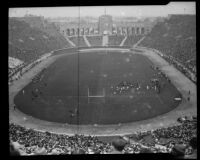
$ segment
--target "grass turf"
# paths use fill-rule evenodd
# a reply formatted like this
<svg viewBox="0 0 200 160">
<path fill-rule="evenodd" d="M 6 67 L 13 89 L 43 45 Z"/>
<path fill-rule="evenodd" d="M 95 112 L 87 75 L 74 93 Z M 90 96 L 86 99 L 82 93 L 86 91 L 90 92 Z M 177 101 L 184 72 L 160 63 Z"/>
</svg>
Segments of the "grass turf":
<svg viewBox="0 0 200 160">
<path fill-rule="evenodd" d="M 147 91 L 145 86 L 149 83 L 151 78 L 156 78 L 155 74 L 158 72 L 150 67 L 154 64 L 146 57 L 138 54 L 114 52 L 102 52 L 84 53 L 79 54 L 79 61 L 77 54 L 69 55 L 61 58 L 57 60 L 44 71 L 38 79 L 37 83 L 32 82 L 19 92 L 14 101 L 18 109 L 27 114 L 37 118 L 49 121 L 62 123 L 77 124 L 77 116 L 70 116 L 78 109 L 79 111 L 78 117 L 79 121 L 79 124 L 113 124 L 124 123 L 142 120 L 154 117 L 164 113 L 168 112 L 176 107 L 179 103 L 174 101 L 174 97 L 180 97 L 180 94 L 176 88 L 164 78 L 160 78 L 161 86 L 161 93 L 157 94 L 154 90 Z M 134 91 L 121 95 L 113 95 L 112 93 L 111 86 L 116 86 L 122 81 L 138 82 L 141 83 L 141 88 L 139 92 Z M 90 90 L 90 95 L 101 95 L 104 87 L 106 94 L 105 98 L 90 98 L 90 103 L 88 103 L 88 87 Z M 32 91 L 38 96 L 34 98 Z M 78 87 L 78 76 L 79 78 L 79 90 Z M 78 108 L 77 108 L 79 100 L 79 108 Z"/>
</svg>

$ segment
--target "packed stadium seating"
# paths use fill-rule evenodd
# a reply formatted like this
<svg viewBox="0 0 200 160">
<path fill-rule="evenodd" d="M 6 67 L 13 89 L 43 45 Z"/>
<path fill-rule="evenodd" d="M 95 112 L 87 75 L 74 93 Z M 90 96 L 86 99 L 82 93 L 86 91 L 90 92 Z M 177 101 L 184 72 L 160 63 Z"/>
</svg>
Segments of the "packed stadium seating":
<svg viewBox="0 0 200 160">
<path fill-rule="evenodd" d="M 179 62 L 188 68 L 191 72 L 195 73 L 196 71 L 196 16 L 194 15 L 172 15 L 171 17 L 163 22 L 158 23 L 152 30 L 150 34 L 142 41 L 140 45 L 143 46 L 147 47 L 154 48 L 162 52 L 163 54 L 171 56 L 177 61 Z"/>
<path fill-rule="evenodd" d="M 102 46 L 102 36 L 87 36 L 87 38 L 89 42 L 92 46 Z"/>
<path fill-rule="evenodd" d="M 28 129 L 22 126 L 17 125 L 13 123 L 10 123 L 9 127 L 10 141 L 17 145 L 21 155 L 32 155 L 37 154 L 36 151 L 39 148 L 44 150 L 46 152 L 39 153 L 48 155 L 55 154 L 106 154 L 112 152 L 112 146 L 110 142 L 101 139 L 94 136 L 75 135 L 73 136 L 63 135 L 46 132 L 40 132 L 32 129 Z M 143 153 L 147 151 L 153 153 L 171 153 L 174 147 L 178 144 L 182 144 L 182 148 L 186 145 L 192 140 L 196 144 L 198 142 L 194 139 L 197 135 L 197 121 L 196 117 L 181 117 L 176 120 L 181 124 L 172 127 L 162 128 L 154 130 L 133 133 L 132 135 L 121 137 L 127 141 L 127 145 L 123 149 L 122 153 Z M 187 147 L 183 153 L 183 155 L 191 155 L 194 151 L 195 148 Z M 84 152 L 76 152 L 81 149 Z"/>
<path fill-rule="evenodd" d="M 140 40 L 143 36 L 141 35 L 135 35 L 131 36 L 128 36 L 125 42 L 124 41 L 124 46 L 130 46 L 131 47 Z"/>
<path fill-rule="evenodd" d="M 110 34 L 109 39 L 108 45 L 111 46 L 119 46 L 124 38 L 125 38 L 125 36 L 111 35 Z"/>
<path fill-rule="evenodd" d="M 12 57 L 9 57 L 9 68 L 14 68 L 22 64 L 24 62 L 20 60 Z"/>
<path fill-rule="evenodd" d="M 53 50 L 62 48 L 69 45 L 68 43 L 63 36 L 63 38 L 58 38 L 58 36 L 54 37 L 55 36 L 50 35 L 36 27 L 32 27 L 27 23 L 21 20 L 20 20 L 13 18 L 9 18 L 9 56 L 16 58 L 17 58 L 23 61 L 28 62 L 32 61 L 40 56 L 45 53 L 47 53 Z M 62 37 L 61 34 L 60 37 Z"/>
<path fill-rule="evenodd" d="M 28 17 L 24 17 L 18 18 L 18 20 L 23 21 L 29 24 L 30 26 L 30 27 L 39 29 L 40 31 L 44 32 L 50 36 L 53 37 L 63 45 L 66 45 L 66 47 L 70 47 L 70 44 L 66 43 L 66 41 L 62 34 L 59 32 L 59 28 L 52 22 L 47 22 L 49 21 L 43 18 L 45 17 L 35 16 L 26 16 Z"/>
<path fill-rule="evenodd" d="M 70 39 L 76 46 L 77 47 L 87 47 L 87 44 L 85 42 L 83 37 L 81 36 L 78 37 L 78 36 L 74 37 L 69 37 L 69 41 Z"/>
<path fill-rule="evenodd" d="M 9 67 L 8 65 L 9 69 L 9 75 L 14 74 L 12 73 L 16 72 L 16 70 L 22 66 L 23 66 L 24 62 L 18 59 L 11 57 L 9 57 Z"/>
<path fill-rule="evenodd" d="M 27 49 L 19 49 L 19 47 L 17 47 L 11 44 L 9 44 L 9 56 L 15 58 L 19 59 L 25 62 L 29 62 L 37 59 L 39 55 L 37 53 L 35 50 Z"/>
</svg>

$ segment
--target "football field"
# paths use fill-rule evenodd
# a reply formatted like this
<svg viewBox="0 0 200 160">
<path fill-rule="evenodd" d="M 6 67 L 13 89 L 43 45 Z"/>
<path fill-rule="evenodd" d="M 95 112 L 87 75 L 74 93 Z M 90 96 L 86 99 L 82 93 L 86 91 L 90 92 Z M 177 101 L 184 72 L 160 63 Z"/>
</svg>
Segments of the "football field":
<svg viewBox="0 0 200 160">
<path fill-rule="evenodd" d="M 18 109 L 23 112 L 36 118 L 52 122 L 75 124 L 79 123 L 80 124 L 114 124 L 138 121 L 154 117 L 168 112 L 175 108 L 180 103 L 173 99 L 181 96 L 177 89 L 169 82 L 165 76 L 160 75 L 159 70 L 151 68 L 154 65 L 148 58 L 142 55 L 125 52 L 125 53 L 114 51 L 95 51 L 93 52 L 75 54 L 63 56 L 58 59 L 48 67 L 44 69 L 26 86 L 16 95 L 14 101 Z M 160 83 L 160 92 L 158 93 L 155 89 L 150 87 L 151 81 L 153 79 L 158 79 Z M 125 83 L 133 85 L 125 85 Z"/>
</svg>

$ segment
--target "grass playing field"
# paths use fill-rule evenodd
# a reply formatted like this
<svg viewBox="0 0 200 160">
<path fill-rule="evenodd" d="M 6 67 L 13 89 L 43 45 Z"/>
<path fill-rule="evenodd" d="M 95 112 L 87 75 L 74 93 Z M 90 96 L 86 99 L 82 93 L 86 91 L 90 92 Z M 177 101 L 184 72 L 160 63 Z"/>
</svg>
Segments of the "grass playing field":
<svg viewBox="0 0 200 160">
<path fill-rule="evenodd" d="M 157 116 L 164 113 L 168 112 L 176 107 L 179 102 L 174 101 L 174 98 L 181 96 L 177 89 L 165 78 L 157 75 L 158 71 L 151 68 L 153 64 L 149 59 L 144 56 L 138 54 L 115 52 L 111 52 L 97 51 L 99 52 L 81 53 L 79 55 L 79 66 L 78 63 L 78 54 L 67 55 L 58 59 L 51 65 L 34 78 L 33 82 L 32 82 L 19 92 L 14 101 L 18 109 L 27 114 L 37 118 L 49 121 L 56 122 L 73 124 L 77 124 L 77 116 L 76 111 L 79 110 L 78 118 L 79 120 L 79 124 L 113 124 L 124 123 L 142 120 Z M 134 83 L 138 82 L 141 86 L 140 90 L 132 89 L 122 94 L 113 94 L 112 86 L 116 86 L 123 81 Z M 146 85 L 149 84 L 152 78 L 158 78 L 161 85 L 161 89 L 159 94 L 153 89 L 147 90 Z M 88 98 L 88 89 L 91 96 L 103 95 L 103 88 L 105 92 L 105 97 L 92 97 Z M 78 87 L 78 76 L 79 78 L 79 90 Z M 78 103 L 79 100 L 79 106 L 77 109 Z"/>
</svg>

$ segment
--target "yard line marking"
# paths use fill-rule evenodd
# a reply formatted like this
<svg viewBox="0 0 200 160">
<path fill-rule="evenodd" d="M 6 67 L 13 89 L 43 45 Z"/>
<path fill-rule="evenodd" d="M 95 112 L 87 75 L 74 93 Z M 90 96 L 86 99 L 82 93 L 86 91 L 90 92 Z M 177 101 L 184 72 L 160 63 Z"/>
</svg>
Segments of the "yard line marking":
<svg viewBox="0 0 200 160">
<path fill-rule="evenodd" d="M 164 104 L 160 97 L 161 96 L 156 95 L 156 96 L 162 104 Z"/>
</svg>

